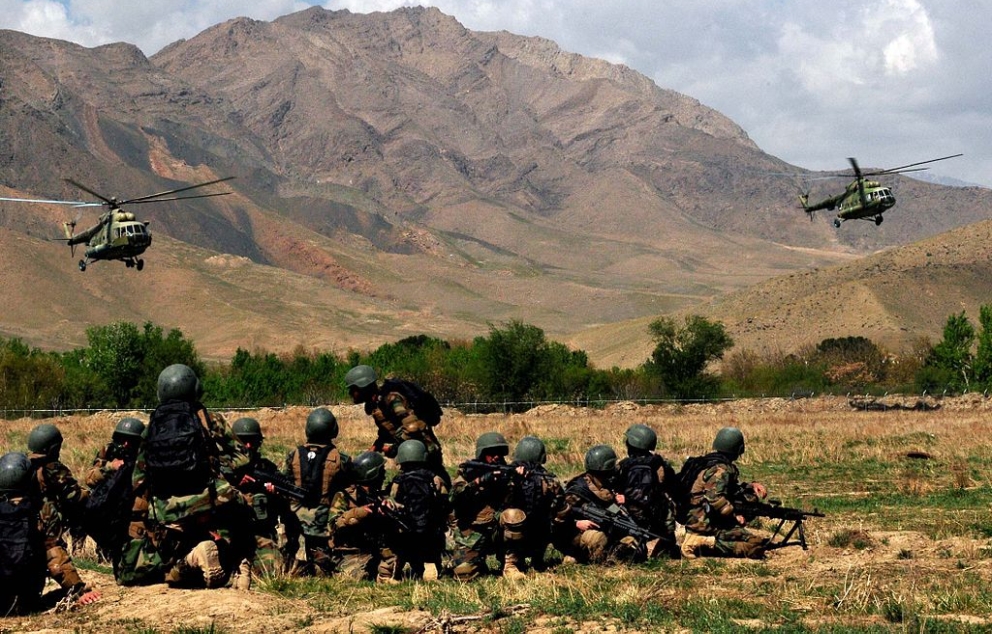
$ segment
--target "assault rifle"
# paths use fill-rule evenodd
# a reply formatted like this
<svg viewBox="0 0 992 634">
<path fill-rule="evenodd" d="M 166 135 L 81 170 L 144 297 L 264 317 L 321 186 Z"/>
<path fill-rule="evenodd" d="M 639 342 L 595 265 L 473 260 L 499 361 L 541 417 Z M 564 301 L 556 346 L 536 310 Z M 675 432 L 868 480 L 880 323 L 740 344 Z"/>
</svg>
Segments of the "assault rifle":
<svg viewBox="0 0 992 634">
<path fill-rule="evenodd" d="M 290 480 L 281 474 L 265 470 L 262 466 L 255 465 L 248 477 L 255 482 L 259 484 L 264 488 L 264 484 L 271 484 L 277 494 L 295 500 L 299 502 L 303 502 L 308 499 L 310 495 L 307 489 L 297 486 Z"/>
<path fill-rule="evenodd" d="M 766 503 L 757 501 L 739 500 L 734 500 L 733 504 L 736 512 L 749 520 L 758 517 L 765 517 L 779 520 L 774 532 L 765 542 L 765 550 L 772 550 L 797 545 L 801 546 L 804 551 L 808 549 L 803 522 L 808 517 L 826 517 L 815 508 L 811 511 L 783 506 L 780 500 L 770 500 Z M 782 535 L 782 540 L 774 541 L 784 527 L 786 522 L 792 522 L 791 528 Z M 797 539 L 789 541 L 795 533 Z"/>
<path fill-rule="evenodd" d="M 380 515 L 387 519 L 397 531 L 407 533 L 411 532 L 411 529 L 403 518 L 401 511 L 403 506 L 385 496 L 383 491 L 370 491 L 369 494 L 371 500 L 369 504 L 373 513 Z M 340 490 L 348 501 L 357 507 L 366 506 L 362 504 L 345 489 Z"/>
<path fill-rule="evenodd" d="M 618 532 L 635 538 L 644 542 L 658 539 L 662 537 L 638 525 L 626 510 L 616 504 L 612 504 L 608 507 L 604 508 L 591 503 L 585 503 L 575 509 L 579 514 L 595 523 L 606 532 Z"/>
<path fill-rule="evenodd" d="M 490 464 L 481 462 L 477 465 L 472 465 L 488 471 L 483 477 L 489 474 L 498 477 L 505 476 L 511 479 L 528 477 L 536 475 L 542 479 L 553 480 L 557 478 L 554 474 L 546 471 L 536 471 L 528 469 L 526 466 L 520 464 L 511 464 L 507 465 L 501 464 Z M 524 466 L 524 472 L 522 476 L 517 470 L 522 466 Z"/>
</svg>

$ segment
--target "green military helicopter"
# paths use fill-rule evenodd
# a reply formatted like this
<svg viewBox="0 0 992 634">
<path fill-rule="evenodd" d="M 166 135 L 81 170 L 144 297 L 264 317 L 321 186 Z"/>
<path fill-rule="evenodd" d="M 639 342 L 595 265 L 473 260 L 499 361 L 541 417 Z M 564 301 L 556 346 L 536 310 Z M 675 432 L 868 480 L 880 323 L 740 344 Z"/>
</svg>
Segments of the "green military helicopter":
<svg viewBox="0 0 992 634">
<path fill-rule="evenodd" d="M 839 228 L 844 221 L 858 219 L 873 220 L 876 226 L 883 222 L 883 213 L 895 205 L 896 200 L 890 187 L 886 186 L 875 180 L 870 180 L 868 177 L 928 170 L 919 166 L 962 156 L 962 153 L 877 171 L 862 172 L 855 158 L 848 159 L 853 169 L 855 180 L 848 184 L 844 192 L 811 205 L 809 203 L 809 192 L 802 193 L 799 198 L 803 209 L 812 219 L 816 211 L 840 209 L 833 221 L 834 227 Z M 837 174 L 826 178 L 850 176 L 846 174 Z"/>
<path fill-rule="evenodd" d="M 66 238 L 60 240 L 67 242 L 74 255 L 75 245 L 86 244 L 84 259 L 78 260 L 79 271 L 85 271 L 89 263 L 101 260 L 120 260 L 129 268 L 143 269 L 144 261 L 140 257 L 153 241 L 147 222 L 138 220 L 133 213 L 123 210 L 122 205 L 191 199 L 225 195 L 231 192 L 165 197 L 233 179 L 231 176 L 189 186 L 123 200 L 113 197 L 107 197 L 71 179 L 65 179 L 66 182 L 98 198 L 102 202 L 12 198 L 0 197 L 0 201 L 69 205 L 80 208 L 91 207 L 103 207 L 107 209 L 99 218 L 98 223 L 79 233 L 75 233 L 75 227 L 82 211 L 71 221 L 62 223 Z"/>
</svg>

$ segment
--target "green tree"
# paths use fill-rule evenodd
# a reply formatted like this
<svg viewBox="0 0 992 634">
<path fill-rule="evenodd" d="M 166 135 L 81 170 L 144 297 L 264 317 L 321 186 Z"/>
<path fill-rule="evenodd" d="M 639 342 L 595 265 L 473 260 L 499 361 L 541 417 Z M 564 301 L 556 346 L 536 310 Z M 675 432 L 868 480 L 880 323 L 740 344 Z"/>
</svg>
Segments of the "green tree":
<svg viewBox="0 0 992 634">
<path fill-rule="evenodd" d="M 725 351 L 733 346 L 733 341 L 721 323 L 710 321 L 701 316 L 689 315 L 681 325 L 671 318 L 660 318 L 650 324 L 649 330 L 656 345 L 650 359 L 644 365 L 646 371 L 659 377 L 663 383 L 666 394 L 675 398 L 708 398 L 719 392 L 719 379 L 705 371 L 709 364 L 722 358 Z"/>
<path fill-rule="evenodd" d="M 984 389 L 992 388 L 992 305 L 982 305 L 980 309 L 978 341 L 973 367 L 974 371 L 974 378 L 976 385 Z"/>
<path fill-rule="evenodd" d="M 929 391 L 937 391 L 948 389 L 954 392 L 968 391 L 973 375 L 974 358 L 971 351 L 976 335 L 975 330 L 963 311 L 958 315 L 951 315 L 946 322 L 943 332 L 943 339 L 933 347 L 927 360 L 918 376 L 917 383 L 920 388 Z"/>
<path fill-rule="evenodd" d="M 479 354 L 480 388 L 486 398 L 511 402 L 516 402 L 533 398 L 534 387 L 542 380 L 548 343 L 542 329 L 513 320 L 501 328 L 491 324 L 488 338 L 478 338 L 475 343 Z"/>
</svg>

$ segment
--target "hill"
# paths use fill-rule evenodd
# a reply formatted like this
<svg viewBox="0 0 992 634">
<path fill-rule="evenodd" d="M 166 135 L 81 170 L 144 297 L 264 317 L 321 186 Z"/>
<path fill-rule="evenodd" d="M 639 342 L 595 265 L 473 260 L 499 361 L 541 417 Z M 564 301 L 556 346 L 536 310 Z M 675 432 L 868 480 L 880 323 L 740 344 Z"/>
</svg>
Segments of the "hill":
<svg viewBox="0 0 992 634">
<path fill-rule="evenodd" d="M 483 334 L 490 323 L 519 318 L 561 339 L 593 326 L 677 311 L 780 275 L 835 265 L 878 249 L 919 239 L 990 216 L 992 192 L 978 188 L 953 188 L 893 177 L 900 204 L 881 227 L 851 222 L 835 232 L 822 213 L 812 224 L 795 208 L 795 181 L 772 173 L 797 170 L 762 152 L 738 125 L 689 97 L 661 88 L 628 68 L 568 53 L 546 39 L 470 31 L 436 9 L 413 8 L 363 15 L 313 8 L 269 22 L 238 19 L 220 24 L 147 58 L 132 44 L 114 44 L 91 49 L 9 31 L 0 32 L 0 196 L 77 199 L 81 194 L 61 180 L 69 177 L 108 195 L 135 196 L 231 174 L 234 195 L 139 208 L 140 219 L 149 220 L 156 237 L 143 273 L 101 263 L 80 276 L 70 259 L 45 242 L 72 210 L 0 202 L 0 228 L 9 265 L 0 282 L 7 296 L 29 299 L 0 319 L 0 332 L 49 348 L 81 342 L 85 328 L 111 319 L 150 320 L 191 334 L 207 357 L 225 356 L 239 345 L 282 351 L 298 346 L 368 347 L 419 331 L 452 338 Z"/>
</svg>

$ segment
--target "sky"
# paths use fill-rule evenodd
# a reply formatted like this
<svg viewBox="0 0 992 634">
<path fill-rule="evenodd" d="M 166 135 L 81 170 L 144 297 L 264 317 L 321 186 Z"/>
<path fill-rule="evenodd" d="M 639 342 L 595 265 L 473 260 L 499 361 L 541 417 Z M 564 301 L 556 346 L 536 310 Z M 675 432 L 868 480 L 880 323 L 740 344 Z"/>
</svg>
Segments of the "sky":
<svg viewBox="0 0 992 634">
<path fill-rule="evenodd" d="M 848 168 L 847 157 L 856 157 L 863 168 L 888 168 L 958 153 L 965 156 L 931 165 L 930 173 L 992 188 L 992 19 L 992 0 L 573 0 L 335 0 L 322 3 L 299 0 L 159 0 L 145 3 L 120 0 L 0 0 L 0 27 L 92 46 L 121 41 L 135 44 L 148 56 L 179 38 L 189 38 L 215 24 L 241 15 L 265 21 L 319 4 L 327 9 L 366 13 L 419 5 L 434 6 L 474 31 L 503 31 L 555 40 L 563 50 L 627 65 L 650 78 L 661 87 L 686 94 L 730 117 L 764 151 L 805 169 L 836 171 Z"/>
</svg>

